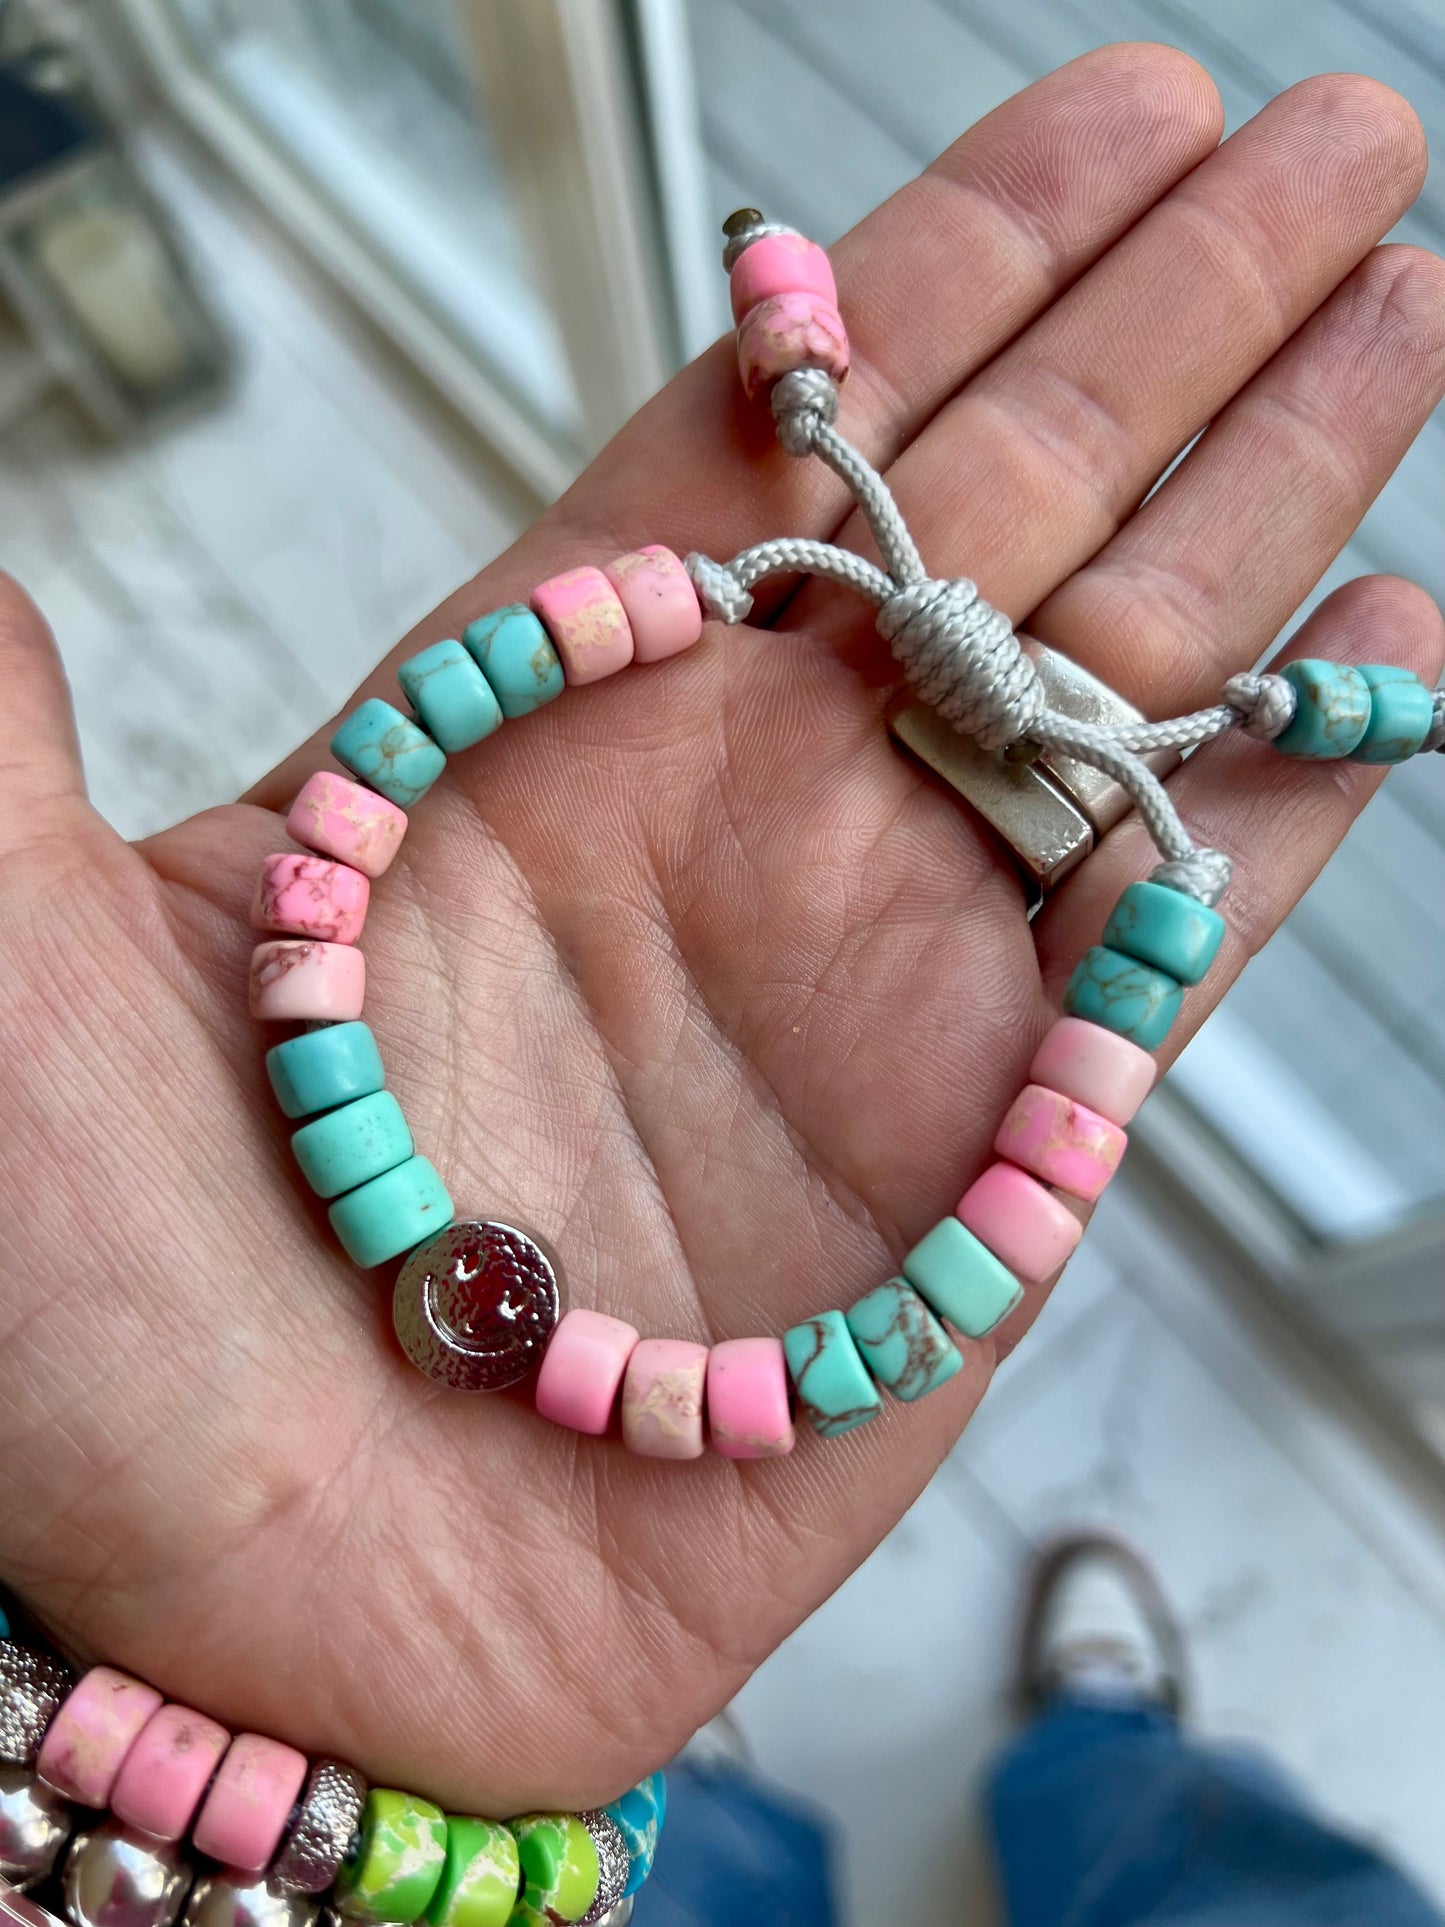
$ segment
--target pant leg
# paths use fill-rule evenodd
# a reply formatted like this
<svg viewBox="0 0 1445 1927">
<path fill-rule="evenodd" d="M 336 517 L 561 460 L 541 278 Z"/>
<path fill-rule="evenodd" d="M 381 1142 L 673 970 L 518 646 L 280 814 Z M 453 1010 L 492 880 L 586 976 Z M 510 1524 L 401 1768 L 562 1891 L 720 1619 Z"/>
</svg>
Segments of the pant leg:
<svg viewBox="0 0 1445 1927">
<path fill-rule="evenodd" d="M 1152 1708 L 1061 1701 L 1007 1747 L 991 1774 L 988 1801 L 1011 1927 L 1299 1927 L 1442 1927 L 1442 1917 L 1407 1881 L 1370 1849 L 1335 1832 L 1310 1815 L 1285 1781 L 1261 1756 L 1204 1747 L 1187 1739 L 1169 1716 Z"/>
</svg>

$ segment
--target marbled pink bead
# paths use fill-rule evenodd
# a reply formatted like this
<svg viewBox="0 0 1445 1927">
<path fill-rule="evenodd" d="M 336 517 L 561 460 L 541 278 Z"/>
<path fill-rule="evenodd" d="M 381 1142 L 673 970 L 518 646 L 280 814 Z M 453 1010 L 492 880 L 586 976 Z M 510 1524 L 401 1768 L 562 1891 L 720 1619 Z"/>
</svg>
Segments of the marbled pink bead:
<svg viewBox="0 0 1445 1927">
<path fill-rule="evenodd" d="M 168 1703 L 154 1713 L 127 1754 L 109 1799 L 112 1812 L 127 1825 L 162 1840 L 175 1841 L 185 1836 L 212 1776 L 230 1742 L 230 1733 L 216 1722 L 186 1707 Z"/>
<path fill-rule="evenodd" d="M 1084 1200 L 1095 1201 L 1113 1176 L 1127 1143 L 1125 1132 L 1107 1118 L 1058 1092 L 1031 1083 L 1020 1092 L 1000 1126 L 993 1146 L 1000 1156 L 1024 1167 L 1038 1178 Z"/>
<path fill-rule="evenodd" d="M 602 1436 L 608 1429 L 630 1355 L 639 1342 L 638 1330 L 625 1322 L 589 1309 L 575 1308 L 565 1313 L 550 1341 L 539 1372 L 536 1394 L 536 1409 L 553 1422 L 583 1433 Z"/>
<path fill-rule="evenodd" d="M 990 1166 L 961 1198 L 955 1213 L 967 1229 L 1022 1282 L 1041 1284 L 1065 1262 L 1079 1240 L 1083 1226 L 1066 1205 L 1025 1171 L 1012 1164 L 1001 1161 Z"/>
<path fill-rule="evenodd" d="M 730 295 L 735 322 L 741 322 L 753 307 L 765 299 L 788 294 L 812 295 L 835 310 L 839 304 L 837 286 L 827 253 L 817 244 L 796 233 L 763 237 L 746 248 L 736 261 L 730 273 Z"/>
<path fill-rule="evenodd" d="M 703 1417 L 708 1346 L 684 1341 L 649 1339 L 637 1344 L 628 1362 L 622 1393 L 622 1418 L 624 1439 L 629 1448 L 640 1455 L 664 1459 L 693 1459 L 704 1451 Z"/>
<path fill-rule="evenodd" d="M 706 1389 L 709 1426 L 713 1448 L 723 1456 L 738 1460 L 783 1456 L 792 1451 L 795 1441 L 785 1356 L 781 1340 L 769 1336 L 724 1341 L 710 1348 Z"/>
<path fill-rule="evenodd" d="M 701 634 L 702 612 L 696 591 L 680 559 L 666 547 L 653 544 L 615 558 L 604 571 L 621 601 L 633 635 L 635 660 L 644 663 L 665 659 L 696 643 Z"/>
<path fill-rule="evenodd" d="M 614 586 L 600 569 L 586 564 L 548 579 L 533 590 L 530 600 L 533 611 L 541 619 L 560 658 L 568 684 L 586 684 L 605 678 L 628 666 L 634 655 L 634 640 L 627 614 Z"/>
<path fill-rule="evenodd" d="M 300 791 L 286 818 L 287 831 L 299 844 L 350 865 L 373 880 L 383 874 L 397 854 L 409 823 L 406 813 L 384 797 L 345 776 L 323 770 L 311 776 Z"/>
<path fill-rule="evenodd" d="M 366 970 L 362 953 L 351 945 L 297 940 L 275 940 L 259 944 L 253 952 L 249 984 L 249 1009 L 254 1018 L 284 1021 L 343 1021 L 358 1018 L 363 1008 Z"/>
<path fill-rule="evenodd" d="M 370 884 L 365 874 L 343 863 L 310 854 L 284 853 L 269 856 L 263 860 L 252 908 L 252 923 L 259 930 L 280 932 L 343 944 L 354 944 L 359 939 L 368 907 Z"/>
<path fill-rule="evenodd" d="M 41 1779 L 58 1792 L 82 1806 L 105 1809 L 127 1754 L 146 1724 L 162 1704 L 162 1695 L 150 1686 L 108 1667 L 95 1667 L 80 1680 L 57 1711 L 38 1753 L 36 1769 Z"/>
<path fill-rule="evenodd" d="M 840 383 L 849 371 L 849 347 L 843 323 L 836 309 L 815 295 L 785 294 L 760 302 L 745 317 L 738 330 L 737 345 L 739 368 L 746 394 L 749 398 L 784 374 L 803 368 L 822 368 Z"/>
<path fill-rule="evenodd" d="M 192 1834 L 195 1848 L 228 1867 L 256 1873 L 264 1869 L 273 1858 L 308 1771 L 306 1757 L 295 1749 L 261 1735 L 241 1734 L 232 1740 L 202 1806 Z"/>
<path fill-rule="evenodd" d="M 1157 1074 L 1156 1058 L 1126 1038 L 1084 1019 L 1066 1016 L 1055 1021 L 1041 1043 L 1029 1069 L 1030 1080 L 1069 1096 L 1119 1125 L 1128 1124 L 1151 1089 Z"/>
</svg>

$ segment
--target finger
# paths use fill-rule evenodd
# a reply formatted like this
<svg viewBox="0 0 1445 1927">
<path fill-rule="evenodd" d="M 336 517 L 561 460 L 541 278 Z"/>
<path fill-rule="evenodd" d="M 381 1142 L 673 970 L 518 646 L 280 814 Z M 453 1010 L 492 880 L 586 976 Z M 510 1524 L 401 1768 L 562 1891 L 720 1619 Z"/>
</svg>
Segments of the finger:
<svg viewBox="0 0 1445 1927">
<path fill-rule="evenodd" d="M 1223 414 L 1163 485 L 1104 550 L 1054 592 L 1029 620 L 1030 633 L 1069 652 L 1152 712 L 1181 711 L 1216 699 L 1222 679 L 1254 662 L 1331 564 L 1445 393 L 1445 261 L 1418 249 L 1389 245 L 1375 250 Z"/>
<path fill-rule="evenodd" d="M 950 402 L 890 469 L 889 477 L 932 571 L 973 575 L 990 601 L 1020 618 L 1110 539 L 1169 462 L 1295 330 L 1414 200 L 1424 176 L 1425 154 L 1418 121 L 1404 100 L 1373 81 L 1335 75 L 1301 84 L 1276 100 L 1174 189 L 1057 304 Z M 790 624 L 839 603 L 815 585 L 800 596 Z M 862 545 L 863 529 L 855 516 L 844 539 Z"/>
<path fill-rule="evenodd" d="M 7 722 L 0 744 L 0 855 L 52 837 L 58 829 L 80 825 L 87 817 L 84 779 L 68 684 L 51 631 L 37 607 L 15 579 L 0 574 L 0 686 L 5 692 Z"/>
<path fill-rule="evenodd" d="M 1317 763 L 1288 758 L 1261 743 L 1233 734 L 1191 756 L 1170 783 L 1170 792 L 1197 842 L 1224 850 L 1235 863 L 1235 879 L 1221 907 L 1229 929 L 1219 960 L 1201 985 L 1186 995 L 1183 1013 L 1160 1056 L 1171 1062 L 1252 955 L 1258 951 L 1309 887 L 1383 777 L 1383 770 L 1345 761 Z M 1354 580 L 1330 596 L 1301 628 L 1279 660 L 1306 655 L 1341 661 L 1391 661 L 1434 683 L 1445 660 L 1445 622 L 1429 595 L 1401 578 L 1378 576 Z M 1047 903 L 1034 923 L 1042 974 L 1056 1005 L 1078 956 L 1094 942 L 1124 886 L 1149 872 L 1155 852 L 1136 817 L 1127 818 Z"/>
</svg>

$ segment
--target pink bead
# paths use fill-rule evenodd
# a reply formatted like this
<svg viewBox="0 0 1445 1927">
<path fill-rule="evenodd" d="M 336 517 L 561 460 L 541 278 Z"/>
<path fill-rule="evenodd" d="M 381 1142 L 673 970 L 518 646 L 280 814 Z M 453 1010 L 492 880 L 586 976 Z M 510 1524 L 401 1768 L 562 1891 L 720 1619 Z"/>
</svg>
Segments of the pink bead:
<svg viewBox="0 0 1445 1927">
<path fill-rule="evenodd" d="M 622 1418 L 625 1443 L 636 1454 L 664 1459 L 684 1460 L 699 1457 L 704 1450 L 703 1415 L 708 1348 L 702 1344 L 651 1338 L 638 1343 L 628 1362 L 622 1397 Z"/>
<path fill-rule="evenodd" d="M 625 1322 L 591 1310 L 576 1308 L 567 1312 L 558 1325 L 545 1354 L 537 1381 L 536 1404 L 540 1413 L 559 1424 L 582 1433 L 602 1435 L 608 1428 L 630 1355 L 640 1340 L 637 1330 Z"/>
<path fill-rule="evenodd" d="M 109 1800 L 112 1812 L 129 1826 L 163 1840 L 174 1841 L 185 1836 L 213 1774 L 231 1740 L 227 1730 L 212 1720 L 178 1704 L 163 1705 L 150 1719 L 127 1754 Z"/>
<path fill-rule="evenodd" d="M 259 944 L 253 953 L 249 987 L 249 1013 L 258 1019 L 296 1021 L 341 1021 L 359 1018 L 364 1004 L 365 968 L 362 952 L 346 944 L 278 940 Z"/>
<path fill-rule="evenodd" d="M 782 1341 L 771 1336 L 725 1341 L 711 1347 L 707 1372 L 707 1402 L 712 1445 L 719 1454 L 734 1459 L 753 1459 L 786 1455 L 793 1449 L 795 1438 Z"/>
<path fill-rule="evenodd" d="M 146 1684 L 107 1667 L 94 1667 L 82 1678 L 60 1706 L 46 1734 L 37 1757 L 37 1773 L 53 1789 L 82 1806 L 105 1809 L 128 1751 L 162 1702 L 162 1695 Z"/>
<path fill-rule="evenodd" d="M 264 858 L 252 907 L 252 922 L 256 929 L 289 933 L 335 943 L 354 944 L 360 937 L 368 905 L 370 885 L 366 876 L 354 868 L 316 855 L 287 853 Z"/>
<path fill-rule="evenodd" d="M 1149 1092 L 1157 1074 L 1156 1058 L 1124 1037 L 1086 1020 L 1065 1016 L 1056 1021 L 1045 1036 L 1030 1066 L 1029 1079 L 1083 1103 L 1118 1125 L 1128 1124 Z"/>
<path fill-rule="evenodd" d="M 1059 1093 L 1032 1083 L 1018 1095 L 999 1128 L 993 1147 L 1000 1156 L 1024 1167 L 1040 1179 L 1086 1201 L 1096 1200 L 1112 1177 L 1127 1144 L 1126 1134 L 1107 1118 Z"/>
<path fill-rule="evenodd" d="M 782 375 L 801 368 L 820 367 L 841 383 L 849 369 L 849 348 L 845 329 L 838 311 L 818 297 L 806 294 L 784 294 L 761 302 L 748 313 L 739 327 L 737 345 L 739 367 L 746 394 L 750 397 Z"/>
<path fill-rule="evenodd" d="M 240 1734 L 231 1743 L 205 1799 L 192 1837 L 197 1850 L 231 1868 L 259 1873 L 273 1858 L 307 1773 L 307 1759 L 295 1749 L 261 1735 Z"/>
<path fill-rule="evenodd" d="M 956 1214 L 968 1230 L 1022 1282 L 1038 1284 L 1050 1277 L 1068 1258 L 1081 1236 L 1082 1225 L 1068 1207 L 1023 1170 L 1002 1161 L 988 1168 L 960 1199 Z"/>
<path fill-rule="evenodd" d="M 680 559 L 670 549 L 654 544 L 615 558 L 604 570 L 623 607 L 633 635 L 635 660 L 644 663 L 665 659 L 693 645 L 701 637 L 702 613 L 695 589 Z"/>
<path fill-rule="evenodd" d="M 625 608 L 612 584 L 600 569 L 588 565 L 563 572 L 538 585 L 531 594 L 531 607 L 543 623 L 560 657 L 568 684 L 585 684 L 607 677 L 626 667 L 633 657 L 634 641 Z"/>
<path fill-rule="evenodd" d="M 760 301 L 787 294 L 812 295 L 833 309 L 839 304 L 835 278 L 825 249 L 800 235 L 788 234 L 765 237 L 747 247 L 734 264 L 730 276 L 730 291 L 734 320 L 739 323 Z"/>
<path fill-rule="evenodd" d="M 302 787 L 285 820 L 288 833 L 299 843 L 351 866 L 373 879 L 383 874 L 394 858 L 409 825 L 406 813 L 385 798 L 342 775 L 323 770 L 311 776 Z"/>
</svg>

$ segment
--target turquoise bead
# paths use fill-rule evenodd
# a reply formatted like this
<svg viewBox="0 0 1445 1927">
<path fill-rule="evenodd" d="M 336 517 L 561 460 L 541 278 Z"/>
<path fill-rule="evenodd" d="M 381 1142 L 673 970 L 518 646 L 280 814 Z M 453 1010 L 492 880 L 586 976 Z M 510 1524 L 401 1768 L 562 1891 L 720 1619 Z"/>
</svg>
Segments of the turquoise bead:
<svg viewBox="0 0 1445 1927">
<path fill-rule="evenodd" d="M 841 1311 L 829 1310 L 787 1330 L 783 1339 L 784 1351 L 802 1409 L 815 1430 L 823 1437 L 836 1437 L 872 1419 L 881 1408 L 882 1400 Z"/>
<path fill-rule="evenodd" d="M 443 751 L 453 754 L 473 747 L 499 727 L 504 719 L 496 695 L 474 660 L 457 640 L 443 640 L 418 653 L 400 666 L 397 680 L 427 731 Z"/>
<path fill-rule="evenodd" d="M 977 1338 L 989 1333 L 1022 1299 L 1022 1288 L 1017 1279 L 955 1216 L 940 1221 L 903 1259 L 903 1276 L 937 1313 L 965 1335 Z"/>
<path fill-rule="evenodd" d="M 863 1297 L 846 1314 L 846 1322 L 873 1376 L 903 1402 L 914 1402 L 948 1381 L 962 1369 L 963 1357 L 922 1299 L 903 1277 L 895 1277 Z"/>
<path fill-rule="evenodd" d="M 412 808 L 427 792 L 445 768 L 445 754 L 417 724 L 389 704 L 375 698 L 364 701 L 338 728 L 330 742 L 332 752 L 354 775 L 404 810 Z"/>
<path fill-rule="evenodd" d="M 469 623 L 461 639 L 493 690 L 505 718 L 524 716 L 559 696 L 566 685 L 561 662 L 539 618 L 527 606 L 514 603 Z"/>
<path fill-rule="evenodd" d="M 1183 992 L 1179 983 L 1164 972 L 1111 948 L 1096 946 L 1087 951 L 1074 970 L 1062 998 L 1063 1013 L 1098 1024 L 1146 1049 L 1155 1049 L 1163 1042 L 1179 1011 Z"/>
<path fill-rule="evenodd" d="M 1286 729 L 1275 740 L 1275 749 L 1292 757 L 1320 760 L 1347 758 L 1363 738 L 1370 719 L 1371 699 L 1369 686 L 1358 669 L 1318 659 L 1303 659 L 1286 664 L 1279 673 L 1295 689 L 1297 700 L 1296 714 Z"/>
<path fill-rule="evenodd" d="M 395 1096 L 383 1090 L 357 1100 L 308 1123 L 293 1134 L 292 1147 L 306 1180 L 318 1195 L 329 1199 L 376 1178 L 412 1157 L 414 1150 L 412 1135 Z"/>
<path fill-rule="evenodd" d="M 1434 713 L 1433 694 L 1414 674 L 1400 667 L 1388 665 L 1366 665 L 1358 670 L 1371 692 L 1370 720 L 1358 744 L 1350 753 L 1352 760 L 1368 764 L 1385 765 L 1405 762 L 1419 752 L 1432 726 Z"/>
<path fill-rule="evenodd" d="M 289 1118 L 306 1117 L 382 1090 L 385 1081 L 381 1059 L 373 1034 L 363 1021 L 348 1021 L 303 1034 L 268 1050 L 265 1061 L 272 1088 L 282 1111 Z"/>
<path fill-rule="evenodd" d="M 637 1892 L 649 1877 L 666 1813 L 666 1780 L 662 1771 L 657 1771 L 604 1809 L 619 1828 L 629 1855 L 630 1873 L 624 1892 L 624 1898 Z"/>
<path fill-rule="evenodd" d="M 0 1639 L 8 1639 L 11 1635 L 10 1623 L 3 1607 L 0 1607 Z"/>
<path fill-rule="evenodd" d="M 346 1252 L 360 1267 L 372 1267 L 408 1251 L 452 1222 L 453 1203 L 435 1169 L 424 1157 L 415 1156 L 337 1199 L 329 1208 L 328 1216 Z"/>
<path fill-rule="evenodd" d="M 1227 925 L 1218 912 L 1188 894 L 1161 884 L 1141 880 L 1127 886 L 1104 928 L 1102 941 L 1105 946 L 1166 973 L 1182 985 L 1198 984 L 1216 959 Z"/>
</svg>

